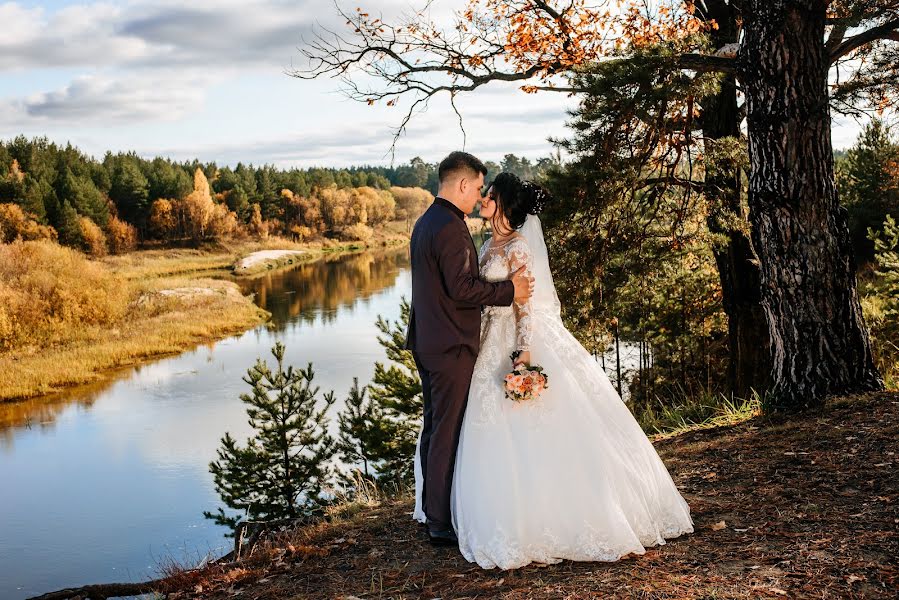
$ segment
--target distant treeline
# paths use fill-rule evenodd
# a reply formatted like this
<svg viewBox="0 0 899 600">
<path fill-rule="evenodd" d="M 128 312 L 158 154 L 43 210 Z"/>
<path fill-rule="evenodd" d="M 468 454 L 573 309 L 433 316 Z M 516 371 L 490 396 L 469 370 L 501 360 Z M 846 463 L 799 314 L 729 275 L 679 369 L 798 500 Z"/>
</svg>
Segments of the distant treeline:
<svg viewBox="0 0 899 600">
<path fill-rule="evenodd" d="M 437 187 L 437 165 L 415 157 L 407 164 L 394 167 L 307 168 L 282 170 L 270 165 L 256 166 L 239 163 L 235 168 L 197 161 L 177 162 L 159 157 L 149 160 L 132 153 L 107 153 L 100 162 L 69 144 L 63 147 L 43 138 L 18 137 L 0 144 L 0 240 L 50 238 L 95 254 L 125 251 L 147 241 L 200 241 L 238 235 L 284 235 L 302 241 L 324 236 L 345 239 L 368 239 L 374 226 L 389 220 L 413 221 L 430 202 Z M 509 169 L 524 177 L 536 177 L 553 162 L 548 158 L 535 162 L 509 154 L 500 164 L 488 163 L 492 175 Z"/>
</svg>

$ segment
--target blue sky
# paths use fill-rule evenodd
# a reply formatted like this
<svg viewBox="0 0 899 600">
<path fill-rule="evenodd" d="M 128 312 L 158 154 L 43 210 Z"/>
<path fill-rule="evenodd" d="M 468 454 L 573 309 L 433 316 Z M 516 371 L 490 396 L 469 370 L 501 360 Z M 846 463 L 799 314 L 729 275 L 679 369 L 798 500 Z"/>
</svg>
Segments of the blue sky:
<svg viewBox="0 0 899 600">
<path fill-rule="evenodd" d="M 290 166 L 388 164 L 392 129 L 402 120 L 404 107 L 366 106 L 344 98 L 335 79 L 308 81 L 288 77 L 283 71 L 300 60 L 301 35 L 308 37 L 313 23 L 341 28 L 330 2 L 319 0 L 206 0 L 58 1 L 0 3 L 0 20 L 5 34 L 0 38 L 0 137 L 44 135 L 60 143 L 70 142 L 98 158 L 106 151 L 136 151 L 139 155 L 208 160 L 234 165 L 239 161 Z M 466 149 L 485 159 L 499 160 L 506 152 L 537 159 L 553 149 L 547 138 L 567 136 L 565 111 L 575 100 L 558 93 L 524 94 L 514 85 L 490 85 L 458 100 L 467 132 Z M 435 98 L 426 112 L 415 117 L 396 147 L 396 162 L 404 162 L 416 155 L 433 162 L 462 145 L 463 137 L 446 98 Z M 852 120 L 834 121 L 834 147 L 850 146 L 860 127 Z M 420 3 L 416 0 L 379 0 L 375 5 L 388 17 Z M 464 0 L 436 0 L 434 16 L 438 21 L 464 5 Z"/>
</svg>

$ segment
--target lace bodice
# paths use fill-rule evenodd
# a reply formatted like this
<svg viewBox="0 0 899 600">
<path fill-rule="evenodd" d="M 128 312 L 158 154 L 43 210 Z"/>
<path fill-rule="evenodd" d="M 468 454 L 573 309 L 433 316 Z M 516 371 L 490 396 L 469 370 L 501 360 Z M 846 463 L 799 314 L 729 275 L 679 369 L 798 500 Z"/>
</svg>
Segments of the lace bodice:
<svg viewBox="0 0 899 600">
<path fill-rule="evenodd" d="M 483 279 L 493 282 L 506 280 L 510 278 L 512 273 L 522 266 L 526 267 L 524 273 L 530 275 L 533 267 L 532 255 L 525 239 L 520 234 L 515 234 L 512 238 L 496 244 L 493 238 L 488 239 L 482 246 L 479 255 L 479 264 L 480 274 Z M 532 337 L 531 301 L 521 304 L 513 301 L 512 307 L 485 307 L 485 317 L 489 318 L 492 313 L 501 313 L 511 310 L 514 314 L 516 325 L 516 349 L 522 351 L 529 351 Z"/>
</svg>

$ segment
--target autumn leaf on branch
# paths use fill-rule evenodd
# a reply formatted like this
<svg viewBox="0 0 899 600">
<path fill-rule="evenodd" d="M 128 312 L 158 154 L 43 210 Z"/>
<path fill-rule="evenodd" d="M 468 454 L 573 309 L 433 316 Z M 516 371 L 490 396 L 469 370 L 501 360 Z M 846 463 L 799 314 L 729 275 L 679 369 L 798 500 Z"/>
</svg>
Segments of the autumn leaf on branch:
<svg viewBox="0 0 899 600">
<path fill-rule="evenodd" d="M 351 34 L 324 29 L 316 33 L 314 40 L 301 50 L 308 66 L 288 72 L 292 76 L 308 79 L 325 76 L 340 79 L 343 91 L 349 98 L 372 105 L 383 100 L 395 104 L 404 96 L 410 99 L 406 114 L 394 132 L 393 148 L 413 115 L 426 109 L 431 98 L 446 92 L 454 109 L 455 94 L 471 91 L 494 81 L 520 82 L 523 92 L 552 91 L 570 93 L 582 91 L 564 81 L 580 67 L 602 61 L 627 59 L 627 53 L 660 43 L 678 48 L 682 67 L 699 71 L 731 70 L 732 58 L 709 55 L 703 33 L 716 27 L 715 22 L 698 15 L 692 2 L 665 0 L 653 8 L 638 0 L 609 0 L 588 4 L 586 0 L 555 1 L 519 0 L 469 0 L 464 9 L 455 12 L 449 24 L 439 25 L 428 16 L 429 2 L 420 10 L 405 14 L 391 24 L 359 7 L 353 12 L 336 7 Z"/>
</svg>

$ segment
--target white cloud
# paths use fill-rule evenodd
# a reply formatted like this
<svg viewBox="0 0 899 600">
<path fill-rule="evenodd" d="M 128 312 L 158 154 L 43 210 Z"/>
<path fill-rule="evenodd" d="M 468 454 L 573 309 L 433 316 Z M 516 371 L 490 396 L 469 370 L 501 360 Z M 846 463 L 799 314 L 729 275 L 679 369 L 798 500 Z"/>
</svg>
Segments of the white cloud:
<svg viewBox="0 0 899 600">
<path fill-rule="evenodd" d="M 22 130 L 50 123 L 81 126 L 85 121 L 152 121 L 184 117 L 201 110 L 208 88 L 215 83 L 261 74 L 287 78 L 283 73 L 299 55 L 297 48 L 317 23 L 337 28 L 335 9 L 310 0 L 295 2 L 280 0 L 219 1 L 199 0 L 193 2 L 136 0 L 121 6 L 101 2 L 69 6 L 50 13 L 39 7 L 30 9 L 16 3 L 0 4 L 0 21 L 5 28 L 0 40 L 0 72 L 21 73 L 49 72 L 62 69 L 82 73 L 56 89 L 18 90 L 6 98 L 0 97 L 0 127 Z M 400 6 L 398 0 L 389 0 L 385 6 Z"/>
<path fill-rule="evenodd" d="M 12 71 L 60 67 L 87 66 L 93 67 L 120 64 L 140 58 L 149 54 L 150 50 L 145 42 L 138 38 L 114 34 L 115 27 L 123 17 L 122 9 L 109 5 L 99 3 L 66 7 L 48 16 L 42 8 L 26 9 L 14 3 L 8 3 L 0 6 L 0 20 L 3 24 L 4 35 L 0 40 L 0 71 Z"/>
<path fill-rule="evenodd" d="M 208 78 L 190 75 L 173 78 L 157 74 L 151 77 L 134 77 L 111 79 L 101 76 L 81 76 L 63 89 L 31 95 L 15 104 L 20 115 L 41 121 L 51 120 L 82 124 L 88 121 L 100 121 L 104 123 L 128 123 L 144 120 L 177 120 L 202 105 Z"/>
<path fill-rule="evenodd" d="M 120 6 L 100 2 L 69 6 L 49 14 L 41 7 L 28 9 L 16 3 L 0 4 L 0 21 L 4 28 L 4 36 L 0 40 L 0 71 L 79 66 L 89 67 L 148 68 L 182 65 L 201 67 L 212 70 L 265 65 L 279 69 L 289 65 L 304 35 L 309 36 L 315 23 L 336 28 L 344 27 L 331 5 L 311 0 L 294 1 L 276 0 L 217 1 L 199 0 L 193 2 L 136 0 Z M 380 1 L 379 8 L 394 13 L 402 4 L 396 0 Z"/>
</svg>

